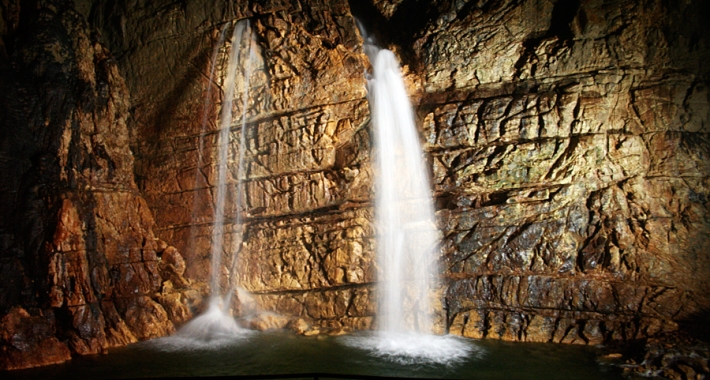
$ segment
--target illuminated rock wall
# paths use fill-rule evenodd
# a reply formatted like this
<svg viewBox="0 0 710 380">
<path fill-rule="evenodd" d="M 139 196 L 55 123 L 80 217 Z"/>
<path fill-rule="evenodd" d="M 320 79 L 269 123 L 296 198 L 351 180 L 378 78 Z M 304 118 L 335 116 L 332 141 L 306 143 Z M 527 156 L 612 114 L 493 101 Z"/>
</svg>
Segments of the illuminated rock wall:
<svg viewBox="0 0 710 380">
<path fill-rule="evenodd" d="M 32 1 L 0 3 L 0 78 L 2 105 L 0 220 L 3 331 L 28 331 L 29 326 L 44 326 L 33 347 L 53 347 L 45 362 L 66 360 L 69 352 L 86 353 L 170 332 L 199 309 L 208 276 L 215 186 L 218 121 L 229 41 L 219 48 L 215 81 L 209 82 L 210 59 L 223 24 L 249 17 L 256 34 L 256 58 L 247 105 L 246 173 L 230 172 L 223 282 L 228 280 L 231 259 L 236 255 L 239 285 L 254 298 L 240 301 L 333 331 L 370 328 L 376 324 L 371 149 L 366 82 L 367 61 L 352 13 L 401 59 L 430 167 L 443 239 L 441 249 L 444 278 L 437 300 L 438 330 L 470 337 L 583 344 L 641 338 L 706 320 L 710 300 L 710 241 L 708 213 L 709 37 L 702 18 L 709 6 L 698 0 L 678 4 L 661 1 L 413 1 L 282 0 L 238 2 L 181 1 L 64 2 L 56 0 L 36 9 Z M 236 92 L 230 158 L 236 164 L 240 136 L 243 94 Z M 8 334 L 2 333 L 3 357 L 23 356 Z M 235 302 L 234 312 L 243 316 L 253 310 Z M 26 366 L 39 364 L 28 350 Z"/>
</svg>

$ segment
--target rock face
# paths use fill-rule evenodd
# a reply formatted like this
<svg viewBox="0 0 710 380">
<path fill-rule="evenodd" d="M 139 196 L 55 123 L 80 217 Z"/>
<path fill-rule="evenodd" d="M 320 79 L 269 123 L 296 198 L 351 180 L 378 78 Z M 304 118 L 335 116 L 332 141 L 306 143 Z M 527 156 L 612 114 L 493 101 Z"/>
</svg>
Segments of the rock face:
<svg viewBox="0 0 710 380">
<path fill-rule="evenodd" d="M 138 1 L 129 5 L 104 5 L 92 12 L 97 28 L 116 19 L 126 20 L 125 34 L 108 31 L 103 37 L 113 51 L 126 51 L 118 60 L 134 102 L 136 173 L 140 190 L 156 216 L 155 233 L 162 239 L 173 243 L 185 257 L 185 276 L 206 281 L 210 274 L 210 256 L 216 191 L 218 130 L 229 127 L 231 136 L 223 261 L 220 273 L 224 289 L 228 281 L 232 260 L 236 260 L 238 286 L 247 291 L 236 295 L 241 302 L 234 305 L 236 313 L 275 312 L 295 320 L 300 318 L 330 330 L 370 328 L 373 316 L 373 285 L 374 279 L 370 157 L 365 72 L 368 62 L 361 50 L 361 39 L 346 1 L 243 2 L 228 10 L 198 1 L 178 3 Z M 219 123 L 229 47 L 240 41 L 230 41 L 233 21 L 249 17 L 256 37 L 249 92 L 244 173 L 237 172 L 244 99 L 243 78 L 238 74 L 232 121 L 228 126 Z M 230 23 L 225 30 L 226 41 L 217 48 L 214 82 L 209 82 L 214 48 L 226 21 Z"/>
<path fill-rule="evenodd" d="M 0 3 L 0 84 L 2 90 L 0 150 L 0 266 L 3 331 L 20 331 L 33 324 L 43 326 L 33 345 L 52 345 L 54 363 L 67 356 L 61 345 L 81 354 L 169 333 L 198 309 L 210 272 L 219 129 L 230 128 L 230 162 L 237 163 L 240 139 L 245 139 L 245 172 L 230 171 L 221 282 L 227 284 L 236 261 L 237 314 L 263 313 L 251 321 L 259 329 L 285 326 L 303 332 L 369 329 L 375 325 L 377 267 L 374 258 L 371 150 L 365 73 L 369 65 L 353 15 L 402 59 L 433 180 L 442 237 L 441 253 L 444 281 L 437 297 L 438 331 L 476 338 L 589 344 L 649 337 L 706 319 L 710 304 L 709 166 L 710 38 L 704 24 L 705 2 L 558 0 L 445 1 L 387 0 L 281 0 L 233 2 L 181 1 L 66 2 L 55 0 L 33 7 L 11 1 Z M 256 38 L 247 107 L 244 111 L 243 78 L 238 78 L 231 124 L 219 124 L 232 22 L 249 17 Z M 3 337 L 3 350 L 32 359 L 32 352 Z M 247 133 L 241 137 L 241 119 L 246 111 Z M 210 82 L 213 55 L 216 75 Z"/>
<path fill-rule="evenodd" d="M 490 337 L 509 340 L 590 343 L 650 336 L 696 318 L 707 318 L 710 262 L 708 232 L 708 89 L 708 37 L 699 16 L 708 6 L 695 1 L 680 5 L 626 1 L 609 4 L 598 1 L 568 2 L 525 1 L 456 6 L 439 5 L 438 14 L 416 37 L 413 54 L 418 59 L 424 92 L 419 108 L 440 209 L 449 284 L 446 297 L 449 332 L 477 338 Z"/>
<path fill-rule="evenodd" d="M 31 317 L 24 309 L 17 307 L 10 310 L 0 322 L 1 337 L 3 344 L 0 348 L 0 364 L 3 369 L 18 369 L 60 363 L 70 359 L 70 351 L 66 344 L 62 343 L 56 338 L 53 324 L 42 316 Z"/>
<path fill-rule="evenodd" d="M 2 114 L 0 197 L 3 210 L 0 216 L 0 270 L 2 274 L 0 309 L 3 316 L 0 332 L 0 365 L 4 368 L 22 368 L 65 361 L 73 354 L 93 354 L 142 339 L 161 336 L 174 331 L 174 321 L 179 323 L 189 317 L 173 318 L 160 303 L 165 291 L 160 273 L 152 214 L 134 182 L 133 156 L 129 147 L 129 94 L 110 52 L 92 36 L 85 19 L 66 2 L 51 2 L 3 3 L 1 64 Z M 190 314 L 184 295 L 176 287 L 170 291 Z"/>
<path fill-rule="evenodd" d="M 251 78 L 245 173 L 231 173 L 233 192 L 227 220 L 245 222 L 227 226 L 226 263 L 236 254 L 239 282 L 261 308 L 331 328 L 368 328 L 373 324 L 374 280 L 370 153 L 364 70 L 368 66 L 349 6 L 384 43 L 401 55 L 419 117 L 438 204 L 446 278 L 439 329 L 458 335 L 528 341 L 590 343 L 650 336 L 704 316 L 708 306 L 707 206 L 708 40 L 699 17 L 705 6 L 696 1 L 681 5 L 624 1 L 611 4 L 593 1 L 416 2 L 412 1 L 353 2 L 303 1 L 247 3 L 237 9 L 205 11 L 196 1 L 158 13 L 159 4 L 139 7 L 157 28 L 127 27 L 125 35 L 112 37 L 115 45 L 133 47 L 119 61 L 136 101 L 137 171 L 143 193 L 157 216 L 157 233 L 186 252 L 187 274 L 203 279 L 208 275 L 215 169 L 215 149 L 220 105 L 219 86 L 225 75 L 219 73 L 217 83 L 207 83 L 212 48 L 222 22 L 249 17 L 257 34 L 258 67 Z M 169 56 L 180 57 L 168 72 L 157 72 L 155 49 L 166 49 Z M 234 158 L 238 149 L 242 102 L 238 101 L 231 127 Z M 179 99 L 154 84 L 186 78 Z M 121 14 L 114 18 L 132 20 L 125 9 L 104 10 L 101 14 Z M 226 61 L 225 47 L 217 55 L 218 74 Z M 209 22 L 189 16 L 203 13 Z M 210 85 L 212 98 L 202 103 Z M 226 282 L 229 266 L 221 269 Z M 197 158 L 202 143 L 204 158 Z"/>
</svg>

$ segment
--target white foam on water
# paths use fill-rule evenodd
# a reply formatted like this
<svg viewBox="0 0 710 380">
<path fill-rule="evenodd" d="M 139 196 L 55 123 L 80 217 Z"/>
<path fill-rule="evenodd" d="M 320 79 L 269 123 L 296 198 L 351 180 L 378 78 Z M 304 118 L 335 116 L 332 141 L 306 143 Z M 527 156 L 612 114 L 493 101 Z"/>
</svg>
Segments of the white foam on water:
<svg viewBox="0 0 710 380">
<path fill-rule="evenodd" d="M 185 325 L 173 336 L 157 339 L 150 342 L 155 348 L 166 351 L 198 350 L 211 349 L 220 349 L 224 347 L 246 339 L 254 332 L 244 329 L 238 325 L 234 318 L 226 312 L 222 306 L 222 300 L 218 298 L 213 298 L 207 311 L 190 321 Z"/>
<path fill-rule="evenodd" d="M 429 364 L 454 365 L 470 358 L 483 356 L 484 351 L 468 340 L 450 335 L 438 335 L 414 333 L 404 333 L 380 331 L 364 336 L 347 336 L 339 338 L 348 346 L 366 351 L 372 355 L 389 361 L 405 365 L 418 364 Z"/>
</svg>

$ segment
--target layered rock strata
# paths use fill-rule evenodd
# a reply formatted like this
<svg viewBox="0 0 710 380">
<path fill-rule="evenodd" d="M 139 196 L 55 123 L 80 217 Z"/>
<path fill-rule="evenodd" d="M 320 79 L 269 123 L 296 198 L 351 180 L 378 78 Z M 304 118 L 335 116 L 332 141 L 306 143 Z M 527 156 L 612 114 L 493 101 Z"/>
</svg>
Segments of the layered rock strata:
<svg viewBox="0 0 710 380">
<path fill-rule="evenodd" d="M 710 262 L 708 231 L 708 64 L 707 32 L 699 15 L 708 8 L 699 1 L 681 4 L 585 1 L 579 2 L 505 1 L 454 5 L 438 4 L 436 15 L 415 37 L 414 50 L 424 90 L 419 108 L 442 220 L 443 246 L 449 282 L 446 298 L 449 332 L 475 338 L 490 337 L 508 340 L 583 343 L 641 338 L 677 328 L 677 324 L 707 318 Z"/>
<path fill-rule="evenodd" d="M 2 115 L 0 197 L 3 210 L 0 216 L 0 271 L 2 275 L 0 305 L 0 366 L 5 369 L 23 368 L 66 361 L 73 354 L 94 354 L 143 339 L 161 336 L 174 331 L 174 323 L 181 323 L 192 315 L 188 299 L 199 302 L 202 296 L 186 282 L 180 287 L 165 287 L 159 269 L 170 264 L 161 263 L 157 241 L 152 230 L 155 224 L 150 210 L 135 186 L 127 123 L 130 103 L 127 89 L 110 52 L 93 37 L 84 18 L 66 2 L 3 3 L 3 42 L 1 58 Z"/>
<path fill-rule="evenodd" d="M 649 337 L 708 319 L 710 267 L 708 221 L 708 34 L 701 17 L 709 11 L 703 1 L 548 1 L 538 0 L 444 1 L 386 0 L 381 1 L 285 0 L 232 2 L 130 0 L 122 2 L 58 2 L 28 10 L 11 1 L 2 2 L 0 65 L 4 103 L 0 110 L 7 126 L 2 134 L 2 284 L 3 326 L 21 333 L 29 325 L 43 326 L 35 344 L 53 347 L 51 357 L 65 358 L 68 352 L 86 353 L 165 333 L 189 317 L 201 294 L 187 278 L 207 280 L 210 271 L 218 134 L 229 127 L 231 169 L 221 282 L 226 285 L 234 271 L 239 287 L 233 311 L 245 317 L 257 312 L 269 312 L 251 320 L 254 328 L 289 327 L 302 332 L 366 329 L 376 326 L 376 266 L 374 252 L 371 152 L 366 81 L 367 61 L 353 13 L 389 48 L 399 54 L 419 120 L 434 187 L 442 236 L 441 259 L 445 279 L 436 297 L 439 331 L 476 338 L 589 344 Z M 230 40 L 218 45 L 215 75 L 210 82 L 211 59 L 222 29 L 248 17 L 256 35 L 247 109 L 243 110 L 243 78 L 238 77 L 233 119 L 229 125 L 218 124 Z M 236 171 L 241 138 L 246 140 L 246 171 Z M 241 119 L 246 111 L 247 133 L 241 137 Z M 20 348 L 3 335 L 5 347 Z"/>
<path fill-rule="evenodd" d="M 165 241 L 174 242 L 185 258 L 187 276 L 204 280 L 210 276 L 212 235 L 216 191 L 218 135 L 222 128 L 230 129 L 228 189 L 225 217 L 223 262 L 220 268 L 221 288 L 227 289 L 234 259 L 238 286 L 247 291 L 238 293 L 233 307 L 236 313 L 246 317 L 255 312 L 274 312 L 331 330 L 369 328 L 372 322 L 374 281 L 369 140 L 365 72 L 367 59 L 361 50 L 361 40 L 346 1 L 253 2 L 234 4 L 234 8 L 204 10 L 206 5 L 196 1 L 183 4 L 141 3 L 138 15 L 119 5 L 95 13 L 108 16 L 94 22 L 99 25 L 124 16 L 128 24 L 124 36 L 108 35 L 105 40 L 116 50 L 131 46 L 117 61 L 124 72 L 134 101 L 136 172 L 140 189 L 157 217 L 156 233 Z M 229 49 L 242 41 L 230 41 L 234 22 L 248 17 L 255 36 L 248 101 L 244 111 L 244 76 L 238 69 L 232 123 L 219 125 Z M 227 37 L 212 63 L 213 50 L 223 32 Z M 163 70 L 165 58 L 154 51 L 164 51 L 176 61 L 169 61 L 170 70 Z M 245 156 L 245 171 L 237 170 L 239 153 Z M 241 122 L 246 111 L 246 136 L 241 136 Z M 160 84 L 181 82 L 180 87 L 165 87 Z M 241 139 L 245 139 L 246 152 L 239 152 Z M 212 64 L 216 72 L 213 82 L 209 82 Z M 155 26 L 149 30 L 142 26 L 146 23 Z"/>
<path fill-rule="evenodd" d="M 236 253 L 240 285 L 254 296 L 262 308 L 332 327 L 371 326 L 376 272 L 373 262 L 370 152 L 364 70 L 368 66 L 349 6 L 403 59 L 412 96 L 416 102 L 436 192 L 443 236 L 442 252 L 447 274 L 441 330 L 472 337 L 493 337 L 511 340 L 586 343 L 642 337 L 677 328 L 677 323 L 704 315 L 707 305 L 707 240 L 705 147 L 708 106 L 705 35 L 696 16 L 703 4 L 667 5 L 662 3 L 505 1 L 501 2 L 386 2 L 290 1 L 258 2 L 207 12 L 200 2 L 139 7 L 157 28 L 127 27 L 124 35 L 110 39 L 116 46 L 133 46 L 119 61 L 137 102 L 138 170 L 142 190 L 157 215 L 159 236 L 182 244 L 190 275 L 207 277 L 210 246 L 217 131 L 227 126 L 216 125 L 228 41 L 218 56 L 218 83 L 207 83 L 211 48 L 223 23 L 250 17 L 257 35 L 258 65 L 250 81 L 246 173 L 232 172 L 233 195 L 227 218 L 245 223 L 227 227 L 227 264 Z M 187 60 L 189 64 L 170 63 L 172 70 L 160 74 L 145 68 L 161 59 L 151 53 L 156 47 Z M 151 84 L 176 78 L 185 78 L 179 102 L 149 100 L 172 95 Z M 242 101 L 236 101 L 231 156 L 237 157 Z M 207 128 L 202 129 L 203 95 L 213 85 L 207 105 Z M 131 22 L 124 9 L 113 9 L 118 15 Z M 205 14 L 208 24 L 189 15 Z M 230 269 L 226 263 L 222 271 L 225 282 Z M 197 158 L 202 143 L 204 158 Z"/>
</svg>

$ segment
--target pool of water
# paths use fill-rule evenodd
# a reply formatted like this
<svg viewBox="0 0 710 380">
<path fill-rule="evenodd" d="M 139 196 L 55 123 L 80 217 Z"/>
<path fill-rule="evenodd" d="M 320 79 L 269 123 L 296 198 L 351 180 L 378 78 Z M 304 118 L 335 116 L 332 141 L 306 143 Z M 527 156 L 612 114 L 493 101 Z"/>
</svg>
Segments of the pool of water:
<svg viewBox="0 0 710 380">
<path fill-rule="evenodd" d="M 3 373 L 3 379 L 41 378 L 46 379 L 106 379 L 121 378 L 256 375 L 306 373 L 327 373 L 378 376 L 464 379 L 623 379 L 620 369 L 596 362 L 594 347 L 528 343 L 511 343 L 498 341 L 461 339 L 462 343 L 469 346 L 469 355 L 452 363 L 412 363 L 377 355 L 375 351 L 353 345 L 349 340 L 369 337 L 365 334 L 336 337 L 303 337 L 284 331 L 266 333 L 252 332 L 240 338 L 211 344 L 191 345 L 186 341 L 173 338 L 153 340 L 111 350 L 105 355 L 78 357 L 68 363 L 34 369 Z"/>
</svg>

